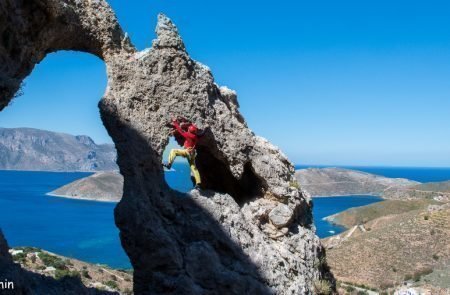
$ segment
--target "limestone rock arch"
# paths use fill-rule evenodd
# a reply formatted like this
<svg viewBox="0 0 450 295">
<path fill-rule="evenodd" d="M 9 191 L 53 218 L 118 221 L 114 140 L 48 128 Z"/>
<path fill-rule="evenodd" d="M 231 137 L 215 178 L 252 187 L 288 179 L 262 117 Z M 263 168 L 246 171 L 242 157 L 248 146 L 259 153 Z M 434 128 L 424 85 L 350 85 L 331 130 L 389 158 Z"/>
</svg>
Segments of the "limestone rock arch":
<svg viewBox="0 0 450 295">
<path fill-rule="evenodd" d="M 138 294 L 270 294 L 314 294 L 314 282 L 322 279 L 333 280 L 324 262 L 324 252 L 313 226 L 310 199 L 295 183 L 293 166 L 279 149 L 251 131 L 239 111 L 236 93 L 215 83 L 209 68 L 190 58 L 176 27 L 166 16 L 158 15 L 157 36 L 151 48 L 138 52 L 122 30 L 112 10 L 104 0 L 5 0 L 0 3 L 0 110 L 7 106 L 18 90 L 22 81 L 47 54 L 59 50 L 74 50 L 88 52 L 104 60 L 107 66 L 108 84 L 106 92 L 99 104 L 101 118 L 117 149 L 120 171 L 124 178 L 124 195 L 115 210 L 116 224 L 120 230 L 122 244 L 134 267 L 134 291 Z M 199 146 L 198 162 L 206 190 L 185 195 L 171 190 L 165 182 L 161 164 L 163 151 L 168 142 L 166 122 L 176 115 L 187 115 L 201 127 L 209 130 Z"/>
</svg>

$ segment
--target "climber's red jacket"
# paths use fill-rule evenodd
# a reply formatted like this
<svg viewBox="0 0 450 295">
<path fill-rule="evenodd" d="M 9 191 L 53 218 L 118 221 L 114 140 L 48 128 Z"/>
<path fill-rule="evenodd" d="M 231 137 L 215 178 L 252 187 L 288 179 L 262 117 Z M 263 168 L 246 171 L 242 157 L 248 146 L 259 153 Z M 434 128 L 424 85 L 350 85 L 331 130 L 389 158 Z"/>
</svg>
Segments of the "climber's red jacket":
<svg viewBox="0 0 450 295">
<path fill-rule="evenodd" d="M 178 132 L 185 140 L 183 146 L 187 149 L 195 149 L 197 143 L 199 138 L 198 135 L 192 133 L 187 131 L 184 131 L 180 126 L 178 122 L 179 121 L 174 120 L 173 123 L 173 125 Z"/>
</svg>

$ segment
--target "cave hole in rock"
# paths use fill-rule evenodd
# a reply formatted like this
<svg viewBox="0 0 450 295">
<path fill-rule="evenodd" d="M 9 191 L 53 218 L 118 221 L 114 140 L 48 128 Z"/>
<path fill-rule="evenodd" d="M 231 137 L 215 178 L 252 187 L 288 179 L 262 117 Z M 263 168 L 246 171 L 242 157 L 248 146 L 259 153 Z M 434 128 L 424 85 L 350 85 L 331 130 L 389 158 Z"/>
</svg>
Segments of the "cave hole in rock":
<svg viewBox="0 0 450 295">
<path fill-rule="evenodd" d="M 98 103 L 106 88 L 107 82 L 106 70 L 104 62 L 91 54 L 68 51 L 58 51 L 47 56 L 25 80 L 14 100 L 0 114 L 0 149 L 3 154 L 8 153 L 11 157 L 2 157 L 4 169 L 17 171 L 3 171 L 2 182 L 17 185 L 16 189 L 9 197 L 14 197 L 7 210 L 0 195 L 0 226 L 7 236 L 11 246 L 34 246 L 64 256 L 92 263 L 104 264 L 114 268 L 131 269 L 131 264 L 120 243 L 118 230 L 114 222 L 113 211 L 116 205 L 114 202 L 99 202 L 52 196 L 47 194 L 66 185 L 99 172 L 118 173 L 115 147 L 100 118 Z M 8 192 L 0 194 L 7 198 Z M 117 190 L 123 190 L 120 183 Z M 109 185 L 102 181 L 101 185 Z M 5 140 L 11 144 L 5 145 Z"/>
<path fill-rule="evenodd" d="M 165 180 L 169 187 L 177 191 L 185 193 L 190 191 L 194 186 L 194 181 L 192 177 L 189 165 L 187 159 L 180 157 L 176 157 L 170 170 L 164 168 L 164 174 Z M 169 154 L 172 149 L 182 149 L 182 147 L 177 143 L 175 139 L 171 136 L 167 145 L 163 153 L 163 162 L 166 163 L 168 162 Z"/>
<path fill-rule="evenodd" d="M 250 162 L 246 163 L 242 176 L 238 179 L 231 173 L 230 169 L 225 160 L 221 160 L 217 155 L 219 153 L 212 135 L 209 130 L 205 130 L 205 138 L 200 138 L 199 143 L 196 149 L 196 158 L 195 160 L 196 166 L 200 173 L 202 185 L 202 189 L 223 193 L 227 193 L 231 195 L 240 206 L 255 198 L 263 196 L 267 188 L 267 184 L 260 178 L 256 174 Z M 166 182 L 171 188 L 181 192 L 187 192 L 191 190 L 195 184 L 194 178 L 187 159 L 182 157 L 177 157 L 170 170 L 165 169 L 165 178 Z M 183 149 L 172 136 L 163 153 L 163 162 L 168 163 L 169 154 L 172 149 Z"/>
<path fill-rule="evenodd" d="M 262 197 L 267 189 L 267 183 L 255 173 L 251 162 L 247 162 L 244 166 L 244 171 L 240 178 L 236 178 L 232 173 L 229 166 L 225 161 L 214 155 L 215 148 L 207 145 L 200 145 L 197 149 L 197 166 L 202 176 L 202 180 L 203 188 L 218 192 L 230 194 L 235 200 L 237 204 L 241 206 L 247 202 L 257 198 Z"/>
<path fill-rule="evenodd" d="M 264 180 L 257 176 L 250 161 L 244 165 L 244 172 L 240 178 L 234 177 L 226 160 L 221 159 L 219 151 L 214 140 L 214 136 L 209 128 L 200 130 L 202 134 L 197 145 L 195 163 L 201 177 L 201 188 L 205 190 L 209 190 L 217 192 L 230 194 L 240 206 L 249 201 L 264 195 L 267 189 L 267 185 Z M 187 159 L 179 156 L 174 162 L 170 170 L 165 169 L 165 179 L 167 184 L 173 189 L 182 192 L 189 192 L 195 185 L 195 181 Z M 169 136 L 169 141 L 163 153 L 163 162 L 167 164 L 171 149 L 182 149 L 181 142 L 177 142 L 173 136 Z"/>
</svg>

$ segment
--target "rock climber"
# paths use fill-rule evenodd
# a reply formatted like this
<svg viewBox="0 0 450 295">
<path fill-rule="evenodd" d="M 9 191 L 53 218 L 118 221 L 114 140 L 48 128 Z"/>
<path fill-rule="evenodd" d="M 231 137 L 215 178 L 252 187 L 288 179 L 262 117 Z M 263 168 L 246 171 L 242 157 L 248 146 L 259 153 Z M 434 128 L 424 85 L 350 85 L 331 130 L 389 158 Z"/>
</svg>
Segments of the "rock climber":
<svg viewBox="0 0 450 295">
<path fill-rule="evenodd" d="M 196 155 L 196 146 L 200 136 L 201 135 L 196 125 L 190 122 L 185 119 L 173 119 L 171 125 L 173 129 L 172 133 L 175 138 L 179 144 L 183 146 L 183 149 L 173 149 L 170 151 L 167 164 L 162 165 L 168 169 L 170 169 L 176 157 L 179 156 L 186 158 L 188 161 L 195 184 L 195 189 L 199 189 L 201 186 L 201 179 L 200 174 L 197 168 L 195 163 Z"/>
</svg>

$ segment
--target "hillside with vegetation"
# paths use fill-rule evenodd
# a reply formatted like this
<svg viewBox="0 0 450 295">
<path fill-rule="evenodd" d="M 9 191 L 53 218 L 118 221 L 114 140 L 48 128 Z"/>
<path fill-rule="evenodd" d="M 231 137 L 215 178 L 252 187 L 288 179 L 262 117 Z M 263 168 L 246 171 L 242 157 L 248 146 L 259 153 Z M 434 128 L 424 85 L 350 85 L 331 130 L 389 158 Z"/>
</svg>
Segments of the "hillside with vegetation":
<svg viewBox="0 0 450 295">
<path fill-rule="evenodd" d="M 84 262 L 74 259 L 57 255 L 35 247 L 18 247 L 8 250 L 14 262 L 19 264 L 23 269 L 39 275 L 53 279 L 62 285 L 68 280 L 75 279 L 80 281 L 87 288 L 100 291 L 105 291 L 105 294 L 132 294 L 132 289 L 133 285 L 132 278 L 132 271 L 126 270 L 118 270 L 112 269 L 104 265 L 93 264 Z"/>
<path fill-rule="evenodd" d="M 406 187 L 402 187 L 390 188 L 384 191 L 383 196 L 384 198 L 391 199 L 433 199 L 443 201 L 450 201 L 450 181 L 445 181 L 441 182 L 433 182 L 418 184 Z"/>
<path fill-rule="evenodd" d="M 392 200 L 352 209 L 337 215 L 333 218 L 341 224 L 345 224 L 349 229 L 341 234 L 322 240 L 327 250 L 327 260 L 335 276 L 340 282 L 385 292 L 397 289 L 406 284 L 424 292 L 424 294 L 446 294 L 450 289 L 450 204 L 426 200 L 400 201 Z"/>
</svg>

